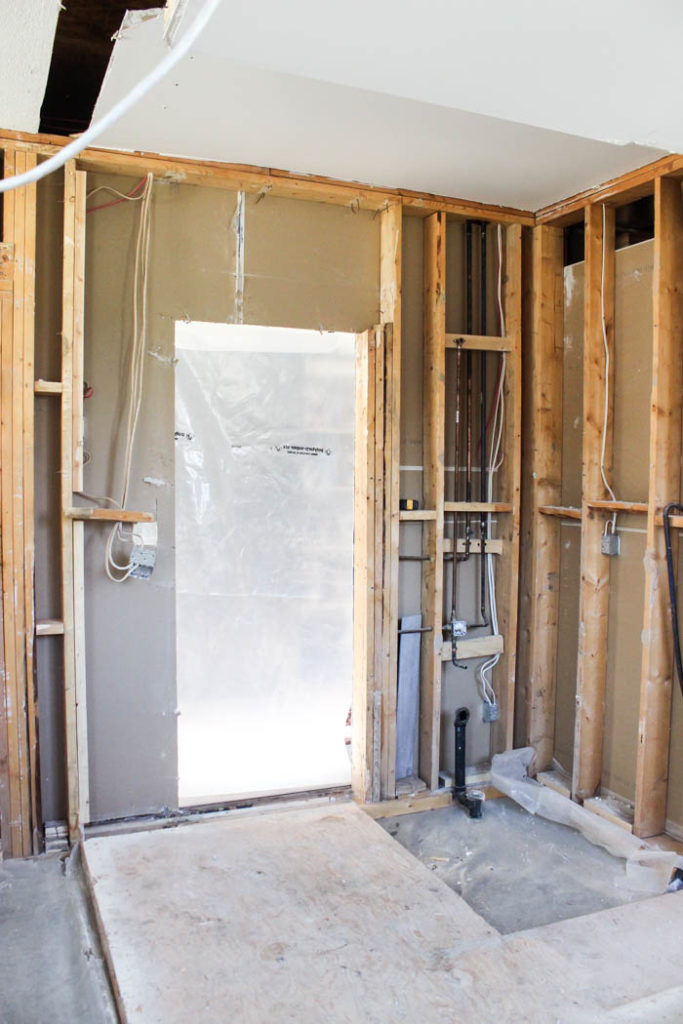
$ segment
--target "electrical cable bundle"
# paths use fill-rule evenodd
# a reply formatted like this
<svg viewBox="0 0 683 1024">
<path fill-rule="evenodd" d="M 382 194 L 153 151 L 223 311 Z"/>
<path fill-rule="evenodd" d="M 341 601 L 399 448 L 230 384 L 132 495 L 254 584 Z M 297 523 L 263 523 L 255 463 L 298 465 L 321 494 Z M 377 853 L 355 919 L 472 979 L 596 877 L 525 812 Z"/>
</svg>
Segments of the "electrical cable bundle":
<svg viewBox="0 0 683 1024">
<path fill-rule="evenodd" d="M 136 243 L 133 282 L 133 337 L 131 347 L 130 378 L 122 494 L 118 508 L 125 510 L 129 494 L 133 452 L 142 401 L 147 330 L 147 295 L 153 176 L 150 172 L 146 177 L 143 191 L 138 198 L 133 195 L 137 190 L 121 198 L 130 201 L 140 198 L 140 211 Z M 108 578 L 114 582 L 121 583 L 128 579 L 135 567 L 131 559 L 122 565 L 116 560 L 113 550 L 116 541 L 125 541 L 121 522 L 115 524 L 109 534 L 105 551 L 105 568 Z"/>
</svg>

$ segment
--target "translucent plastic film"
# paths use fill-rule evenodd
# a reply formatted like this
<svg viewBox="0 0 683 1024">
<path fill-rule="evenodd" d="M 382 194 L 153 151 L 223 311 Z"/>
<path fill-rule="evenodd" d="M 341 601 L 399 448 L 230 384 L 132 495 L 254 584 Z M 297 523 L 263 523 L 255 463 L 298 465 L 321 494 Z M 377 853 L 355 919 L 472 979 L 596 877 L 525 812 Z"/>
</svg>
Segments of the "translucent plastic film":
<svg viewBox="0 0 683 1024">
<path fill-rule="evenodd" d="M 647 841 L 639 839 L 630 832 L 595 814 L 557 792 L 544 786 L 528 776 L 527 771 L 535 755 L 534 748 L 528 747 L 508 751 L 493 757 L 491 769 L 491 781 L 494 786 L 529 812 L 578 830 L 591 842 L 604 848 L 611 854 L 626 861 L 626 887 L 649 892 L 664 892 L 674 869 L 683 864 L 676 853 L 651 847 Z"/>
<path fill-rule="evenodd" d="M 352 689 L 352 607 L 355 336 L 344 334 L 206 323 L 176 324 L 176 621 L 179 719 L 179 800 L 185 805 L 236 795 L 295 790 L 348 783 L 351 772 L 344 739 Z"/>
</svg>

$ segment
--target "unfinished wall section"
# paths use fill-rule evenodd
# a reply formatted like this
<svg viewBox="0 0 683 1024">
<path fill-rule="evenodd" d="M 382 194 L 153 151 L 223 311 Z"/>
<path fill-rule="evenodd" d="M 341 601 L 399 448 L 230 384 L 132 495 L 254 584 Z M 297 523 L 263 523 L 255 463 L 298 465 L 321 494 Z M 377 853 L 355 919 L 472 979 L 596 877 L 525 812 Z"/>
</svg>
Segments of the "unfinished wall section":
<svg viewBox="0 0 683 1024">
<path fill-rule="evenodd" d="M 536 745 L 539 778 L 644 837 L 681 829 L 680 773 L 675 752 L 680 745 L 679 702 L 674 672 L 662 518 L 664 505 L 680 499 L 681 317 L 682 200 L 679 171 L 613 185 L 557 210 L 541 212 L 534 242 L 540 258 L 535 262 L 531 363 L 547 370 L 527 413 L 525 434 L 539 482 L 529 516 L 535 526 L 527 564 L 547 574 L 534 594 L 530 568 L 525 574 L 525 627 L 531 646 L 525 724 L 520 740 Z M 585 258 L 564 267 L 564 229 L 573 226 L 574 239 L 582 217 Z M 649 195 L 653 212 L 652 238 L 626 217 L 634 201 L 645 209 Z M 539 254 L 551 236 L 556 240 L 547 262 Z M 540 470 L 543 465 L 556 467 L 552 479 Z M 550 344 L 558 358 L 547 358 Z M 558 283 L 564 296 L 557 302 Z"/>
</svg>

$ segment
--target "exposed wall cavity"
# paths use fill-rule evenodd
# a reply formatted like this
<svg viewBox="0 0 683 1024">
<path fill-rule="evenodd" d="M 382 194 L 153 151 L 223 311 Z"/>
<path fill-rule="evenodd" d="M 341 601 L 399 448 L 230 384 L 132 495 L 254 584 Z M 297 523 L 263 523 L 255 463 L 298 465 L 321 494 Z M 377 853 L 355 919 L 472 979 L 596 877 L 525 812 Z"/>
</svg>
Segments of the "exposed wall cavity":
<svg viewBox="0 0 683 1024">
<path fill-rule="evenodd" d="M 241 198 L 226 190 L 159 182 L 154 185 L 150 262 L 148 327 L 144 398 L 132 470 L 130 508 L 153 513 L 158 521 L 158 558 L 152 578 L 113 585 L 104 576 L 105 527 L 86 524 L 86 634 L 91 807 L 94 820 L 172 809 L 177 802 L 174 551 L 174 328 L 178 320 L 246 323 L 358 332 L 377 322 L 379 307 L 379 220 L 370 212 L 263 196 Z M 132 272 L 138 204 L 125 203 L 87 215 L 85 377 L 94 394 L 85 402 L 86 491 L 91 495 L 117 497 L 120 492 L 132 316 Z M 59 380 L 61 192 L 57 178 L 41 186 L 40 324 L 37 342 L 37 375 Z M 37 563 L 38 617 L 59 617 L 57 510 L 57 405 L 45 410 L 44 444 L 38 446 L 36 475 L 40 500 Z M 40 639 L 41 747 L 50 818 L 64 817 L 60 639 Z M 88 189 L 107 184 L 128 193 L 137 181 L 114 176 L 90 175 Z"/>
</svg>

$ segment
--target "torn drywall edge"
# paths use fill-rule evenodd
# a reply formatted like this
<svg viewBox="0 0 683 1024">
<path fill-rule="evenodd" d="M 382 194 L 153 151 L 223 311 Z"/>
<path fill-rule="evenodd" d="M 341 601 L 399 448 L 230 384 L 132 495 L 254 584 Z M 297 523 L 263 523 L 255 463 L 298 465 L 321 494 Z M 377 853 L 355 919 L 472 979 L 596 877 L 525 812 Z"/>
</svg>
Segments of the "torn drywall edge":
<svg viewBox="0 0 683 1024">
<path fill-rule="evenodd" d="M 659 850 L 625 830 L 588 810 L 557 792 L 537 782 L 528 776 L 528 768 L 535 754 L 534 748 L 526 747 L 494 756 L 491 769 L 491 779 L 493 786 L 531 813 L 578 830 L 591 842 L 604 848 L 611 854 L 626 861 L 626 875 L 633 888 L 651 892 L 664 892 L 676 867 L 683 867 L 683 859 L 673 852 Z"/>
</svg>

